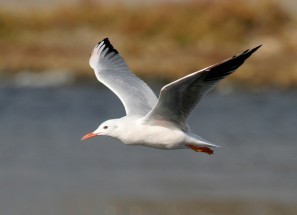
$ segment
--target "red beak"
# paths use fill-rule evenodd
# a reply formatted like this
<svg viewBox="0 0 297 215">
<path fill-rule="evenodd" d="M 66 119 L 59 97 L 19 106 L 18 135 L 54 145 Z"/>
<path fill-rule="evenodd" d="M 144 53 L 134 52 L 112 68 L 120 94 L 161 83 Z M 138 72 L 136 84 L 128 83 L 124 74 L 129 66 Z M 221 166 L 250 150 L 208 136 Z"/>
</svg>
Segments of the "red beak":
<svg viewBox="0 0 297 215">
<path fill-rule="evenodd" d="M 90 133 L 89 133 L 83 136 L 81 140 L 86 140 L 93 137 L 97 136 L 98 135 L 92 132 Z"/>
</svg>

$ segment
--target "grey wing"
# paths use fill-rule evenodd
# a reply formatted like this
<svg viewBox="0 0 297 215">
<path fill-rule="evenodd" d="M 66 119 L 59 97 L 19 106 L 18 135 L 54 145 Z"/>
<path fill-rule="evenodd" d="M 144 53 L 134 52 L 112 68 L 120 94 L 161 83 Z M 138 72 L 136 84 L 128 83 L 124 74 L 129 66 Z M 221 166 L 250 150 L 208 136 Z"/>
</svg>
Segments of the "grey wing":
<svg viewBox="0 0 297 215">
<path fill-rule="evenodd" d="M 204 95 L 213 88 L 216 83 L 220 80 L 224 78 L 228 75 L 234 72 L 238 67 L 242 65 L 247 58 L 261 46 L 248 50 L 238 55 L 232 57 L 222 62 L 193 73 L 175 81 L 163 87 L 161 90 L 158 102 L 154 108 L 146 115 L 145 119 L 147 123 L 152 123 L 157 122 L 164 121 L 172 123 L 182 129 L 186 131 L 186 122 L 189 115 L 191 111 Z"/>
<path fill-rule="evenodd" d="M 94 69 L 96 77 L 99 81 L 105 85 L 117 95 L 123 104 L 127 115 L 137 115 L 144 116 L 154 107 L 157 102 L 157 98 L 153 92 L 145 82 L 140 79 L 134 74 L 130 71 L 127 65 L 116 49 L 114 49 L 107 38 L 97 44 L 94 48 L 89 61 L 90 66 Z"/>
</svg>

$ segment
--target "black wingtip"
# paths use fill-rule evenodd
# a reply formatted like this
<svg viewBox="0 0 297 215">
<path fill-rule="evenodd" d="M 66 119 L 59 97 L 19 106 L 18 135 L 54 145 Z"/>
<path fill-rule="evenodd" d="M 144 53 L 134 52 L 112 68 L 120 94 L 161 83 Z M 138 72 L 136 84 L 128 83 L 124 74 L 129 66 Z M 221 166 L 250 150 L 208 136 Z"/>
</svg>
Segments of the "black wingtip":
<svg viewBox="0 0 297 215">
<path fill-rule="evenodd" d="M 99 44 L 103 42 L 106 43 L 110 43 L 109 38 L 104 38 L 104 39 L 98 42 L 97 44 Z"/>
<path fill-rule="evenodd" d="M 108 38 L 104 38 L 103 40 L 98 43 L 104 42 L 106 44 L 110 44 L 110 42 Z"/>
<path fill-rule="evenodd" d="M 254 52 L 258 50 L 262 45 L 260 45 L 252 49 L 248 49 L 241 53 L 237 55 L 235 55 L 231 58 L 234 58 L 232 59 L 242 57 L 244 58 L 244 60 L 251 56 Z"/>
<path fill-rule="evenodd" d="M 245 62 L 245 60 L 251 56 L 254 52 L 262 46 L 263 45 L 260 45 L 252 49 L 248 49 L 245 51 L 226 60 L 212 66 L 207 69 L 208 72 L 204 80 L 207 81 L 217 81 L 223 78 L 232 73 Z"/>
<path fill-rule="evenodd" d="M 248 52 L 252 54 L 253 53 L 259 49 L 262 45 L 262 44 L 258 46 L 248 51 Z"/>
<path fill-rule="evenodd" d="M 114 53 L 114 55 L 118 54 L 118 51 L 113 47 L 108 38 L 105 38 L 97 44 L 97 46 L 102 43 L 105 45 L 103 49 L 103 51 L 106 49 L 108 49 L 107 53 L 104 55 L 106 55 L 110 53 Z"/>
</svg>

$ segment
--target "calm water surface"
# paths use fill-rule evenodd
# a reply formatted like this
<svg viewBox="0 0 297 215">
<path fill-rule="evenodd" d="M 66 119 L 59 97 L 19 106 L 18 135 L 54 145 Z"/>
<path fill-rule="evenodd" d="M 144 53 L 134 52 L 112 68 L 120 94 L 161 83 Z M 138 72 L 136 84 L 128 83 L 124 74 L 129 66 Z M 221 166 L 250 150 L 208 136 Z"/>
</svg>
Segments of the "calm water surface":
<svg viewBox="0 0 297 215">
<path fill-rule="evenodd" d="M 78 86 L 76 87 L 50 88 L 0 88 L 0 214 L 10 215 L 23 214 L 73 214 L 119 214 L 110 204 L 115 201 L 146 202 L 189 201 L 208 200 L 227 201 L 231 199 L 239 199 L 243 202 L 257 201 L 274 202 L 281 204 L 297 204 L 297 92 L 284 92 L 278 91 L 255 93 L 238 92 L 225 95 L 213 93 L 204 98 L 192 113 L 190 123 L 194 132 L 223 147 L 216 150 L 213 157 L 189 150 L 166 151 L 142 147 L 127 146 L 107 137 L 95 138 L 83 144 L 79 139 L 86 133 L 92 131 L 105 119 L 120 117 L 125 113 L 119 100 L 108 89 L 97 87 Z"/>
</svg>

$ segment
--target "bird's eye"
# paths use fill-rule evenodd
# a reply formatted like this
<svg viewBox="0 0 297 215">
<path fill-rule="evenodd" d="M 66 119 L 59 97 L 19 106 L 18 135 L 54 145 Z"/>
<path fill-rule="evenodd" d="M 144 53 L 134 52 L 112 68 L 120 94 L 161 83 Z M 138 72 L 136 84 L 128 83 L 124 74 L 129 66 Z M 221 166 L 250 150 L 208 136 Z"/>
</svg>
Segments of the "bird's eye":
<svg viewBox="0 0 297 215">
<path fill-rule="evenodd" d="M 109 126 L 104 126 L 103 129 L 107 129 L 108 127 Z"/>
</svg>

